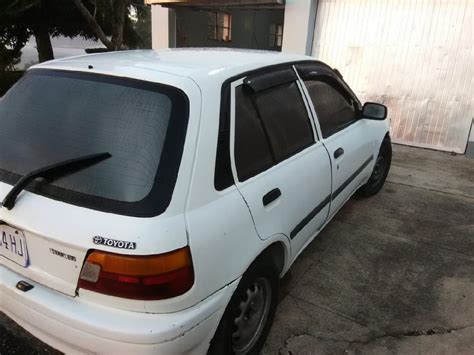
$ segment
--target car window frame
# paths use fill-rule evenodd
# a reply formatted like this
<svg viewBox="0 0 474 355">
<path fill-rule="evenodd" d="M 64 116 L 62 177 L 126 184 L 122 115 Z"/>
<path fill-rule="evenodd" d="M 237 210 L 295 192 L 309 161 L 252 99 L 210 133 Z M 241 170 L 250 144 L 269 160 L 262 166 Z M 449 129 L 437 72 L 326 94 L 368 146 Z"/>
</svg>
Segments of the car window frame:
<svg viewBox="0 0 474 355">
<path fill-rule="evenodd" d="M 350 93 L 331 76 L 325 75 L 319 75 L 312 78 L 304 80 L 305 85 L 306 87 L 306 81 L 314 81 L 323 83 L 327 85 L 333 89 L 347 102 L 348 97 L 352 100 L 355 113 L 355 117 L 354 119 L 336 127 L 328 132 L 325 137 L 324 133 L 321 128 L 321 124 L 317 112 L 316 107 L 317 103 L 314 103 L 308 90 L 307 90 L 309 98 L 313 103 L 313 106 L 315 110 L 315 115 L 318 121 L 321 132 L 321 136 L 325 139 L 329 138 L 335 134 L 344 130 L 360 120 L 360 110 L 357 106 L 357 101 L 355 101 Z M 321 78 L 326 78 L 326 80 L 321 80 Z"/>
<path fill-rule="evenodd" d="M 191 105 L 190 98 L 184 88 L 166 83 L 157 82 L 131 77 L 126 77 L 110 74 L 43 68 L 35 68 L 29 70 L 20 80 L 26 80 L 28 75 L 38 75 L 80 78 L 87 80 L 148 88 L 153 91 L 169 91 L 177 99 L 179 95 L 180 104 L 176 105 L 171 114 L 175 113 L 178 119 L 170 120 L 163 148 L 163 156 L 158 165 L 150 192 L 141 200 L 132 202 L 122 201 L 85 193 L 49 184 L 42 184 L 36 181 L 27 186 L 24 190 L 47 198 L 71 205 L 85 208 L 100 212 L 130 217 L 149 218 L 156 217 L 166 212 L 173 198 L 181 167 L 184 160 L 185 145 L 187 140 L 191 111 Z M 4 176 L 0 182 L 12 185 L 16 184 L 21 177 L 19 174 L 0 168 Z"/>
<path fill-rule="evenodd" d="M 258 117 L 259 122 L 261 126 L 263 134 L 263 138 L 268 148 L 268 151 L 270 155 L 271 163 L 268 167 L 264 168 L 260 168 L 258 171 L 247 177 L 241 179 L 238 172 L 235 153 L 236 143 L 236 122 L 235 118 L 236 108 L 236 89 L 242 86 L 246 86 L 243 81 L 241 85 L 231 85 L 231 130 L 230 134 L 233 139 L 230 145 L 232 147 L 231 154 L 235 167 L 235 175 L 234 180 L 236 181 L 243 182 L 269 169 L 275 165 L 275 155 L 271 144 L 268 135 L 268 133 L 263 123 L 260 119 L 260 117 Z M 251 96 L 250 100 L 257 116 L 261 116 L 254 100 Z M 245 78 L 241 80 L 245 81 Z"/>
<path fill-rule="evenodd" d="M 321 141 L 321 136 L 315 123 L 314 118 L 305 93 L 303 89 L 304 84 L 302 83 L 298 74 L 293 64 L 290 63 L 286 66 L 280 66 L 274 71 L 290 68 L 295 72 L 297 77 L 294 81 L 297 87 L 298 92 L 301 97 L 303 104 L 305 108 L 310 125 L 314 141 L 307 145 L 288 156 L 287 156 L 280 160 L 275 160 L 271 166 L 259 172 L 254 175 L 243 180 L 239 180 L 235 159 L 235 117 L 236 89 L 237 87 L 245 84 L 245 79 L 250 75 L 246 75 L 230 83 L 230 107 L 229 111 L 230 121 L 230 134 L 229 141 L 231 169 L 235 184 L 240 184 L 245 183 L 265 174 L 274 168 L 291 160 L 314 146 Z M 271 144 L 266 136 L 266 138 L 271 150 Z"/>
<path fill-rule="evenodd" d="M 288 68 L 293 68 L 300 83 L 299 88 L 305 93 L 304 97 L 307 107 L 309 107 L 313 126 L 316 127 L 317 137 L 317 141 L 321 141 L 322 137 L 319 128 L 319 124 L 315 118 L 314 111 L 311 100 L 308 101 L 308 96 L 304 84 L 301 80 L 297 67 L 304 65 L 308 65 L 313 66 L 318 65 L 324 68 L 330 69 L 330 67 L 324 63 L 313 59 L 314 60 L 298 60 L 266 65 L 258 68 L 248 70 L 237 74 L 227 78 L 221 83 L 219 105 L 218 130 L 214 155 L 214 172 L 213 187 L 216 192 L 220 194 L 232 191 L 231 188 L 236 185 L 235 179 L 232 174 L 231 164 L 230 141 L 230 111 L 231 107 L 230 103 L 231 83 L 251 75 L 270 72 L 273 70 Z"/>
<path fill-rule="evenodd" d="M 324 76 L 330 77 L 335 80 L 340 87 L 346 94 L 352 98 L 357 105 L 357 109 L 361 111 L 363 106 L 357 96 L 346 82 L 340 73 L 335 69 L 330 68 L 329 66 L 321 62 L 316 62 L 309 63 L 298 63 L 294 65 L 296 71 L 303 84 L 305 80 L 313 77 Z"/>
<path fill-rule="evenodd" d="M 315 62 L 311 63 L 301 63 L 295 64 L 295 69 L 301 81 L 305 94 L 307 97 L 316 124 L 318 129 L 319 136 L 323 139 L 327 139 L 351 126 L 353 124 L 362 119 L 362 104 L 356 95 L 345 81 L 340 73 L 321 62 Z M 319 77 L 328 77 L 332 80 L 336 87 L 326 82 L 322 81 L 332 87 L 342 95 L 343 97 L 346 96 L 353 100 L 355 104 L 356 114 L 356 119 L 348 123 L 337 130 L 332 132 L 328 137 L 324 137 L 314 104 L 310 94 L 304 81 L 317 79 Z"/>
</svg>

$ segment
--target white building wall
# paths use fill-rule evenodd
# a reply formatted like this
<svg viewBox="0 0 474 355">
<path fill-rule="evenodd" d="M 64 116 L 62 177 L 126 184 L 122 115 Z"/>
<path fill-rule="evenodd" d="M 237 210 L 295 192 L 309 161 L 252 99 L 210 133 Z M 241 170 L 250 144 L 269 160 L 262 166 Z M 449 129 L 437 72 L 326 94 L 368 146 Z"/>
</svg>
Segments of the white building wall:
<svg viewBox="0 0 474 355">
<path fill-rule="evenodd" d="M 313 46 L 313 56 L 339 69 L 349 84 L 363 101 L 375 101 L 388 105 L 393 141 L 402 143 L 464 153 L 474 112 L 474 0 L 319 0 Z M 285 18 L 285 31 L 289 30 Z"/>
<path fill-rule="evenodd" d="M 285 5 L 284 27 L 283 38 L 282 52 L 290 53 L 311 55 L 311 51 L 313 38 L 313 33 L 316 9 L 317 5 L 317 0 L 286 0 Z"/>
<path fill-rule="evenodd" d="M 152 29 L 152 49 L 169 48 L 169 28 L 170 30 L 169 21 L 170 17 L 169 14 L 170 10 L 159 5 L 154 5 L 151 7 Z"/>
</svg>

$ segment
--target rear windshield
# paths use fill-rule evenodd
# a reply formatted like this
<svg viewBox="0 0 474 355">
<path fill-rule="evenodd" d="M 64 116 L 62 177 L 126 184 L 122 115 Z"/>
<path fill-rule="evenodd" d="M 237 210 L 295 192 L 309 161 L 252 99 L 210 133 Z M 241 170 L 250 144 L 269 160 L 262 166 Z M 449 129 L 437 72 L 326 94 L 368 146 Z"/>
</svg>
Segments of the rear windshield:
<svg viewBox="0 0 474 355">
<path fill-rule="evenodd" d="M 188 118 L 188 102 L 186 96 L 178 89 L 164 85 L 136 80 L 86 73 L 36 69 L 28 72 L 0 102 L 0 181 L 13 184 L 27 173 L 54 163 L 90 154 L 109 152 L 112 157 L 86 169 L 50 182 L 38 180 L 28 186 L 28 190 L 69 203 L 104 211 L 136 216 L 153 216 L 165 211 L 171 198 L 182 154 Z"/>
</svg>

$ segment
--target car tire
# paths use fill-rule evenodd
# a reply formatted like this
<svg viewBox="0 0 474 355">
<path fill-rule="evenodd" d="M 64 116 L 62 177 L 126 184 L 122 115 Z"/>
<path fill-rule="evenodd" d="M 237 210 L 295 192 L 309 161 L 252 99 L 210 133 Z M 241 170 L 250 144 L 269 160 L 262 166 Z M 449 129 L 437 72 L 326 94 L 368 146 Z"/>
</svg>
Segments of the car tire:
<svg viewBox="0 0 474 355">
<path fill-rule="evenodd" d="M 244 354 L 258 354 L 263 346 L 272 324 L 274 317 L 278 301 L 279 283 L 279 276 L 277 270 L 269 260 L 264 260 L 254 263 L 243 276 L 227 307 L 211 342 L 208 354 L 212 355 L 233 354 L 239 355 Z"/>
<path fill-rule="evenodd" d="M 379 192 L 383 186 L 390 169 L 392 156 L 392 151 L 390 137 L 387 135 L 382 144 L 374 166 L 374 168 L 370 177 L 366 184 L 359 189 L 357 194 L 362 197 L 369 197 L 373 196 Z"/>
</svg>

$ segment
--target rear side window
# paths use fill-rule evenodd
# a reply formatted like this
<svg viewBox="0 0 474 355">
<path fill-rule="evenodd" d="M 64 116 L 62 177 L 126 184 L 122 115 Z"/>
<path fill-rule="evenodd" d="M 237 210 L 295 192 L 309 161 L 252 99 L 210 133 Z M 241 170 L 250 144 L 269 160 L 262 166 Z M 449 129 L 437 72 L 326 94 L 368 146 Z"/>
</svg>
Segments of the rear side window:
<svg viewBox="0 0 474 355">
<path fill-rule="evenodd" d="M 169 86 L 129 79 L 85 73 L 35 69 L 30 72 L 0 101 L 0 180 L 12 184 L 29 172 L 51 164 L 89 154 L 109 152 L 113 157 L 86 169 L 60 178 L 49 183 L 39 181 L 30 185 L 29 190 L 66 202 L 113 213 L 141 216 L 157 215 L 165 210 L 170 201 L 181 159 L 188 118 L 188 100 L 180 90 Z"/>
<path fill-rule="evenodd" d="M 237 87 L 235 94 L 236 99 L 235 110 L 235 159 L 238 177 L 241 182 L 267 169 L 273 165 L 293 155 L 315 142 L 309 117 L 298 88 L 295 82 L 288 82 L 272 88 L 255 93 L 244 85 Z"/>
<path fill-rule="evenodd" d="M 246 92 L 246 87 L 242 85 L 236 88 L 235 95 L 235 114 L 236 118 L 235 129 L 235 161 L 239 180 L 243 181 L 272 166 L 273 161 L 270 149 L 263 127 L 251 98 Z"/>
<path fill-rule="evenodd" d="M 263 124 L 268 136 L 274 155 L 274 159 L 278 162 L 283 160 L 293 155 L 314 143 L 313 132 L 306 108 L 296 83 L 293 81 L 259 92 L 255 94 L 255 102 Z"/>
<path fill-rule="evenodd" d="M 354 103 L 350 98 L 350 94 L 344 95 L 341 94 L 342 87 L 338 90 L 328 82 L 317 80 L 307 80 L 305 83 L 309 94 L 312 100 L 318 117 L 323 137 L 326 138 L 343 129 L 352 123 L 357 120 L 357 112 Z"/>
</svg>

